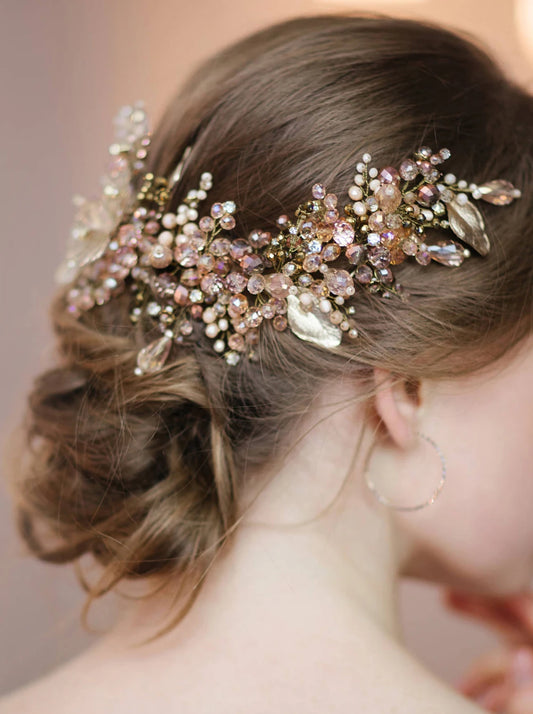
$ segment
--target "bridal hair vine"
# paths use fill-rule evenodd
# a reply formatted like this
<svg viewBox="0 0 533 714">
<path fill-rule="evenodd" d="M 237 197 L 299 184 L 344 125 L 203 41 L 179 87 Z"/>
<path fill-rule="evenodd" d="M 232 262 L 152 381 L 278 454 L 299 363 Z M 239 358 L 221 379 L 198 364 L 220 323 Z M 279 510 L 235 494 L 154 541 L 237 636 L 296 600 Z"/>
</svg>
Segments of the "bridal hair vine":
<svg viewBox="0 0 533 714">
<path fill-rule="evenodd" d="M 115 119 L 115 139 L 109 148 L 110 160 L 99 200 L 73 199 L 78 208 L 64 259 L 55 274 L 56 283 L 67 284 L 66 309 L 77 318 L 128 289 L 132 292 L 131 322 L 155 321 L 162 335 L 139 350 L 134 373 L 140 375 L 157 371 L 164 366 L 173 344 L 183 345 L 197 340 L 199 329 L 213 341 L 213 349 L 234 367 L 244 355 L 255 362 L 261 324 L 267 319 L 278 332 L 288 328 L 299 338 L 329 349 L 340 344 L 344 334 L 349 340 L 358 338 L 353 299 L 363 290 L 387 299 L 395 295 L 405 302 L 410 293 L 395 279 L 392 268 L 410 257 L 423 267 L 434 261 L 451 268 L 460 266 L 473 249 L 483 257 L 491 247 L 482 215 L 471 199 L 480 199 L 496 206 L 508 205 L 522 193 L 507 180 L 497 179 L 477 185 L 436 168 L 451 156 L 446 147 L 434 152 L 425 145 L 403 160 L 399 167 L 373 168 L 371 155 L 365 152 L 356 166 L 352 185 L 347 189 L 348 202 L 341 210 L 337 196 L 320 183 L 313 184 L 310 198 L 299 205 L 292 217 L 280 215 L 275 230 L 253 229 L 246 238 L 235 234 L 237 206 L 232 199 L 216 203 L 199 212 L 214 179 L 208 171 L 201 174 L 197 188 L 189 190 L 175 211 L 168 210 L 169 199 L 192 149 L 189 145 L 169 178 L 143 172 L 151 135 L 142 101 L 122 108 Z M 439 237 L 449 230 L 457 240 Z M 437 239 L 431 239 L 431 229 L 439 229 Z"/>
</svg>

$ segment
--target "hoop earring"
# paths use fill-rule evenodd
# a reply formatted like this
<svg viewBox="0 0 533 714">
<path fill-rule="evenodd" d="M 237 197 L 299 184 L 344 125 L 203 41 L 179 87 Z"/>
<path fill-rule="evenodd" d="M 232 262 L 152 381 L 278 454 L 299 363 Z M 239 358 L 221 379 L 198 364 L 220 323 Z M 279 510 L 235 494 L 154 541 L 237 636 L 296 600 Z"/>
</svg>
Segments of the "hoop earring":
<svg viewBox="0 0 533 714">
<path fill-rule="evenodd" d="M 419 504 L 413 506 L 409 505 L 400 505 L 393 503 L 391 499 L 383 496 L 378 490 L 365 469 L 364 476 L 365 481 L 369 489 L 380 503 L 396 510 L 405 511 L 412 511 L 424 508 L 435 502 L 442 490 L 446 479 L 446 463 L 445 458 L 441 450 L 434 440 L 420 432 L 414 432 L 432 445 L 438 453 L 441 463 L 441 473 L 439 482 L 432 494 L 427 500 Z"/>
</svg>

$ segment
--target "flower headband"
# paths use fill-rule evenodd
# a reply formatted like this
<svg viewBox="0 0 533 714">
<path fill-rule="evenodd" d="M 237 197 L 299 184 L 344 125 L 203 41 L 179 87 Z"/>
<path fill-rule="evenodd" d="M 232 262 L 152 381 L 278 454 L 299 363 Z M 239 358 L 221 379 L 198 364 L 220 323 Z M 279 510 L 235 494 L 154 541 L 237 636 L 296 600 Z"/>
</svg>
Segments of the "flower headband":
<svg viewBox="0 0 533 714">
<path fill-rule="evenodd" d="M 208 210 L 198 211 L 213 183 L 209 172 L 201 174 L 198 188 L 190 190 L 175 212 L 168 210 L 170 194 L 180 178 L 192 146 L 188 146 L 170 178 L 143 173 L 138 192 L 133 189 L 132 179 L 142 173 L 150 142 L 150 133 L 142 101 L 122 108 L 115 119 L 115 140 L 109 148 L 110 160 L 100 199 L 92 201 L 74 197 L 78 209 L 65 256 L 55 275 L 56 283 L 72 283 L 66 294 L 67 309 L 76 317 L 129 289 L 132 293 L 131 322 L 136 323 L 145 316 L 156 323 L 163 335 L 138 351 L 135 375 L 153 372 L 163 368 L 174 342 L 181 345 L 196 341 L 199 328 L 213 341 L 213 349 L 233 366 L 244 356 L 255 362 L 261 324 L 268 319 L 278 332 L 288 328 L 298 337 L 329 349 L 338 346 L 344 335 L 355 340 L 358 334 L 351 298 L 363 290 L 388 298 L 396 295 L 405 301 L 410 293 L 393 276 L 392 267 L 411 257 L 424 267 L 432 261 L 454 268 L 472 254 L 464 243 L 484 257 L 491 248 L 482 216 L 470 198 L 483 200 L 497 206 L 507 205 L 522 194 L 508 180 L 495 179 L 478 186 L 436 168 L 450 157 L 450 150 L 421 147 L 396 168 L 388 166 L 379 170 L 371 165 L 371 155 L 364 152 L 348 191 L 350 202 L 340 210 L 338 197 L 320 183 L 313 184 L 310 199 L 300 204 L 292 217 L 280 215 L 275 231 L 255 229 L 246 237 L 235 235 L 235 203 L 231 200 L 213 203 Z M 451 231 L 456 239 L 430 239 L 432 228 Z"/>
</svg>

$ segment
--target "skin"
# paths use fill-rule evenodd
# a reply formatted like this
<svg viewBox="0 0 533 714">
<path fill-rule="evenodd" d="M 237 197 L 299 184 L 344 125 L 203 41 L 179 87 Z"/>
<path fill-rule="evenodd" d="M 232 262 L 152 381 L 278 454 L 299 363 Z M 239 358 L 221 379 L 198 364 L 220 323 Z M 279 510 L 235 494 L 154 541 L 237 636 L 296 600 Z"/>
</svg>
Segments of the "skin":
<svg viewBox="0 0 533 714">
<path fill-rule="evenodd" d="M 528 588 L 533 574 L 533 479 L 531 473 L 533 418 L 533 338 L 528 338 L 487 371 L 459 379 L 421 382 L 416 395 L 391 381 L 387 371 L 374 370 L 379 390 L 370 407 L 353 403 L 358 389 L 347 382 L 332 384 L 320 396 L 296 447 L 275 473 L 253 474 L 262 491 L 245 494 L 248 511 L 230 548 L 223 550 L 212 566 L 195 605 L 175 630 L 143 648 L 131 647 L 163 624 L 172 593 L 170 588 L 147 601 L 121 600 L 119 617 L 113 629 L 78 657 L 0 701 L 0 714 L 49 711 L 55 714 L 175 712 L 182 714 L 296 712 L 300 714 L 382 714 L 389 711 L 398 714 L 473 714 L 484 710 L 432 674 L 409 653 L 403 640 L 398 608 L 398 585 L 401 577 L 415 577 L 486 597 L 505 597 Z M 447 481 L 436 503 L 419 511 L 397 512 L 379 503 L 363 481 L 364 464 L 383 486 L 403 480 L 424 485 L 428 478 L 438 482 L 440 460 L 430 445 L 415 435 L 416 429 L 429 436 L 441 447 L 447 462 Z M 361 424 L 367 424 L 358 458 L 351 462 Z M 142 592 L 143 585 L 129 586 L 128 592 Z M 379 437 L 372 450 L 373 428 Z M 343 490 L 331 505 L 347 475 Z"/>
</svg>

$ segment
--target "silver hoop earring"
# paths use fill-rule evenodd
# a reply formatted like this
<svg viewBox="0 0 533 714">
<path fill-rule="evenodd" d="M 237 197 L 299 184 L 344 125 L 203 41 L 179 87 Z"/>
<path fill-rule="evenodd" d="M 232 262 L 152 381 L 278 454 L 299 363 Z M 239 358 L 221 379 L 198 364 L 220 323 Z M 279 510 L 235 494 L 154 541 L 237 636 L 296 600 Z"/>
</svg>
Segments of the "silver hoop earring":
<svg viewBox="0 0 533 714">
<path fill-rule="evenodd" d="M 420 432 L 416 430 L 416 434 L 424 439 L 434 447 L 438 454 L 441 462 L 441 470 L 440 479 L 436 487 L 428 499 L 416 505 L 407 505 L 395 503 L 389 498 L 384 496 L 378 490 L 373 480 L 368 475 L 366 469 L 364 475 L 365 481 L 368 487 L 380 503 L 396 510 L 407 511 L 412 511 L 424 508 L 435 502 L 438 496 L 442 490 L 446 479 L 446 463 L 445 458 L 441 450 L 434 440 Z"/>
</svg>

